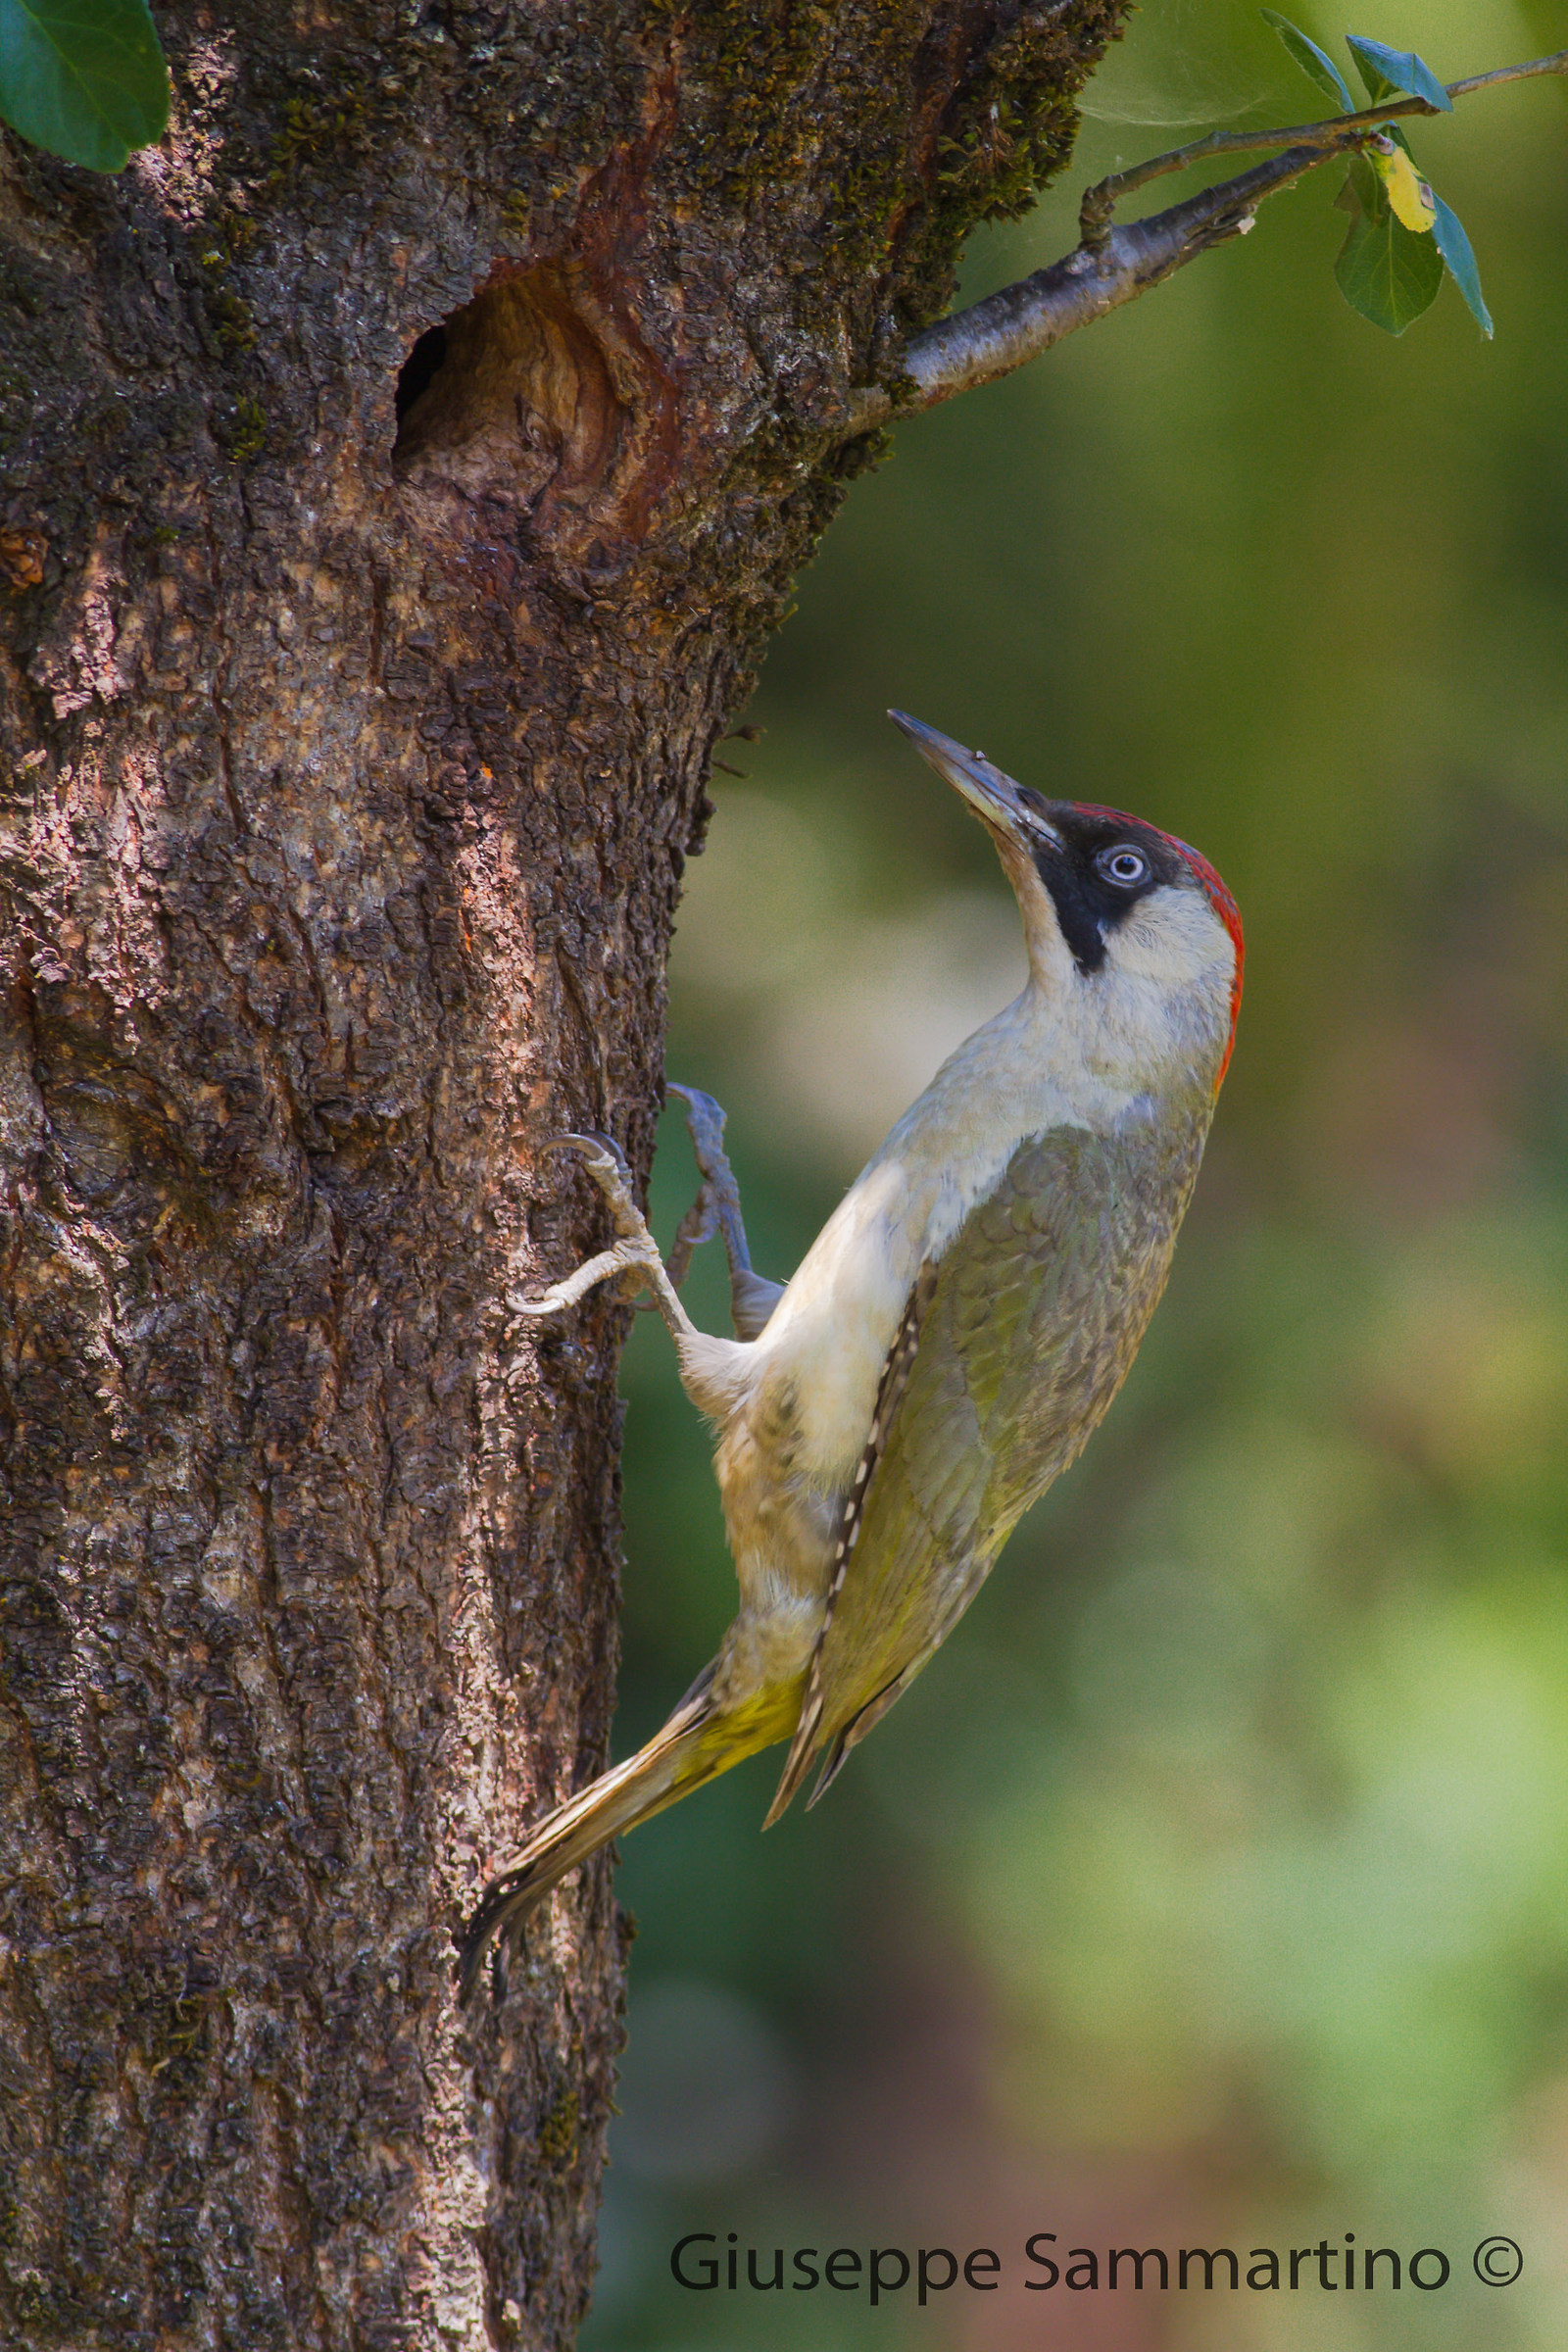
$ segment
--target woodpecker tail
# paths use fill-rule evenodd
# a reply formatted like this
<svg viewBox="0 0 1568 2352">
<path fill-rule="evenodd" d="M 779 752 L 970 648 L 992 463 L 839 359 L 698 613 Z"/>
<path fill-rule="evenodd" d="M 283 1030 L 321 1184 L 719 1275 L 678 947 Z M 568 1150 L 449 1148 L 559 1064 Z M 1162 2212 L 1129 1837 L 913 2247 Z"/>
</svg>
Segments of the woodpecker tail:
<svg viewBox="0 0 1568 2352">
<path fill-rule="evenodd" d="M 522 1848 L 488 1885 L 463 1935 L 458 1975 L 460 1999 L 466 2006 L 475 1989 L 491 1940 L 502 1933 L 514 1949 L 525 1924 L 558 1883 L 574 1867 L 614 1837 L 645 1820 L 760 1748 L 789 1736 L 799 1711 L 800 1684 L 752 1699 L 736 1712 L 719 1713 L 711 1698 L 714 1667 L 710 1665 L 657 1735 L 630 1759 L 607 1772 L 544 1818 Z"/>
<path fill-rule="evenodd" d="M 459 1969 L 459 1999 L 469 2002 L 492 1938 L 503 1932 L 514 1947 L 527 1921 L 562 1878 L 613 1837 L 661 1809 L 692 1785 L 688 1770 L 710 1712 L 711 1668 L 707 1670 L 659 1733 L 630 1759 L 607 1772 L 544 1818 L 523 1847 L 489 1883 L 464 1933 Z"/>
</svg>

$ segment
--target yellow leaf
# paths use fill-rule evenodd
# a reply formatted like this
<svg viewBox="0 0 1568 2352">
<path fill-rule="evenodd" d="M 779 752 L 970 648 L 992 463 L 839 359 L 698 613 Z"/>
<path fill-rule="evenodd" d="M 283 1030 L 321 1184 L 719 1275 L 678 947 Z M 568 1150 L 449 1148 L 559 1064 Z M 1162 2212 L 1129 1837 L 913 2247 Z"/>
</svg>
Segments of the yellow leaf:
<svg viewBox="0 0 1568 2352">
<path fill-rule="evenodd" d="M 1384 186 L 1392 212 L 1407 229 L 1418 233 L 1431 232 L 1436 219 L 1436 207 L 1429 185 L 1419 177 L 1409 157 L 1402 147 L 1390 140 L 1386 149 L 1381 142 L 1373 142 L 1367 149 L 1367 159 Z"/>
</svg>

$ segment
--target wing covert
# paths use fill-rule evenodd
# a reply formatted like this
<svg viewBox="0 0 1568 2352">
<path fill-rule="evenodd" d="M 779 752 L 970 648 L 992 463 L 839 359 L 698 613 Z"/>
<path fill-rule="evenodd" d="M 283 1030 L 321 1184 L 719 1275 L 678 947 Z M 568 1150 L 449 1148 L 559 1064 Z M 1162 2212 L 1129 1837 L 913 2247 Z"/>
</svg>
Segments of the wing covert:
<svg viewBox="0 0 1568 2352">
<path fill-rule="evenodd" d="M 786 1806 L 819 1748 L 829 1752 L 815 1801 L 853 1745 L 882 1717 L 961 1616 L 1019 1516 L 1076 1456 L 1121 1384 L 1166 1279 L 1174 1239 L 1201 1152 L 1206 1116 L 1185 1137 L 1104 1137 L 1080 1128 L 1055 1128 L 1021 1145 L 994 1191 L 975 1206 L 942 1256 L 923 1267 L 885 1370 L 872 1435 L 844 1508 L 833 1583 L 797 1731 L 769 1821 Z"/>
</svg>

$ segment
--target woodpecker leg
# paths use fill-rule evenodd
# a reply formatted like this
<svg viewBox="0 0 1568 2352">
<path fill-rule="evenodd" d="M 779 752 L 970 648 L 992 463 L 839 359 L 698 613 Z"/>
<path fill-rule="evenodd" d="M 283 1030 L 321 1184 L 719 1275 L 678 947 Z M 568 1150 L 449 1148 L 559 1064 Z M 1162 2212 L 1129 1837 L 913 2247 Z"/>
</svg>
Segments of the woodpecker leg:
<svg viewBox="0 0 1568 2352">
<path fill-rule="evenodd" d="M 645 1286 L 680 1348 L 702 1338 L 681 1305 L 655 1240 L 631 1194 L 629 1170 L 619 1150 L 610 1139 L 596 1135 L 569 1134 L 554 1139 L 548 1150 L 572 1150 L 581 1155 L 584 1169 L 604 1196 L 619 1238 L 612 1248 L 595 1255 L 536 1299 L 519 1302 L 518 1311 L 535 1317 L 556 1313 L 575 1303 L 594 1286 L 614 1276 L 631 1276 Z"/>
<path fill-rule="evenodd" d="M 702 1182 L 695 1203 L 682 1219 L 666 1265 L 670 1282 L 677 1289 L 685 1278 L 694 1249 L 718 1234 L 723 1241 L 730 1276 L 733 1322 L 742 1341 L 754 1340 L 765 1325 L 784 1289 L 753 1272 L 735 1176 L 723 1149 L 724 1111 L 714 1099 L 699 1090 L 671 1083 L 665 1093 L 679 1096 L 685 1103 L 685 1117 Z"/>
<path fill-rule="evenodd" d="M 666 1267 L 676 1288 L 684 1281 L 695 1248 L 721 1233 L 732 1277 L 737 1268 L 750 1271 L 751 1263 L 736 1181 L 722 1145 L 725 1113 L 713 1098 L 701 1091 L 670 1082 L 665 1094 L 680 1097 L 685 1105 L 685 1117 L 702 1182 L 696 1200 L 680 1222 Z"/>
</svg>

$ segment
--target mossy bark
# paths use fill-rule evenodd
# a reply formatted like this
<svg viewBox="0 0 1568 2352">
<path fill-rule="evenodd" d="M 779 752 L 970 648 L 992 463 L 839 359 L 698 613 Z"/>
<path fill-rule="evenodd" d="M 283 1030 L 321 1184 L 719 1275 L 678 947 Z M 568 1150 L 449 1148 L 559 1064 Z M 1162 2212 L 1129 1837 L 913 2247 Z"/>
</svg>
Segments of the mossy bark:
<svg viewBox="0 0 1568 2352">
<path fill-rule="evenodd" d="M 701 841 L 707 768 L 800 566 L 868 447 L 837 448 L 834 416 L 946 299 L 960 234 L 983 212 L 1015 209 L 1070 144 L 1072 92 L 1116 24 L 1122 0 L 716 0 L 288 9 L 261 0 L 242 17 L 163 10 L 177 86 L 174 131 L 118 180 L 92 179 L 8 141 L 0 162 L 0 2336 L 22 2347 L 565 2345 L 585 2305 L 623 1960 L 608 1867 L 585 1869 L 507 2001 L 466 2032 L 451 2000 L 452 1932 L 478 1879 L 533 1810 L 604 1762 L 615 1657 L 618 1308 L 598 1299 L 560 1332 L 519 1320 L 515 1301 L 600 1236 L 590 1194 L 540 1143 L 565 1126 L 609 1128 L 644 1171 L 662 1084 L 662 964 L 685 858 Z"/>
</svg>

